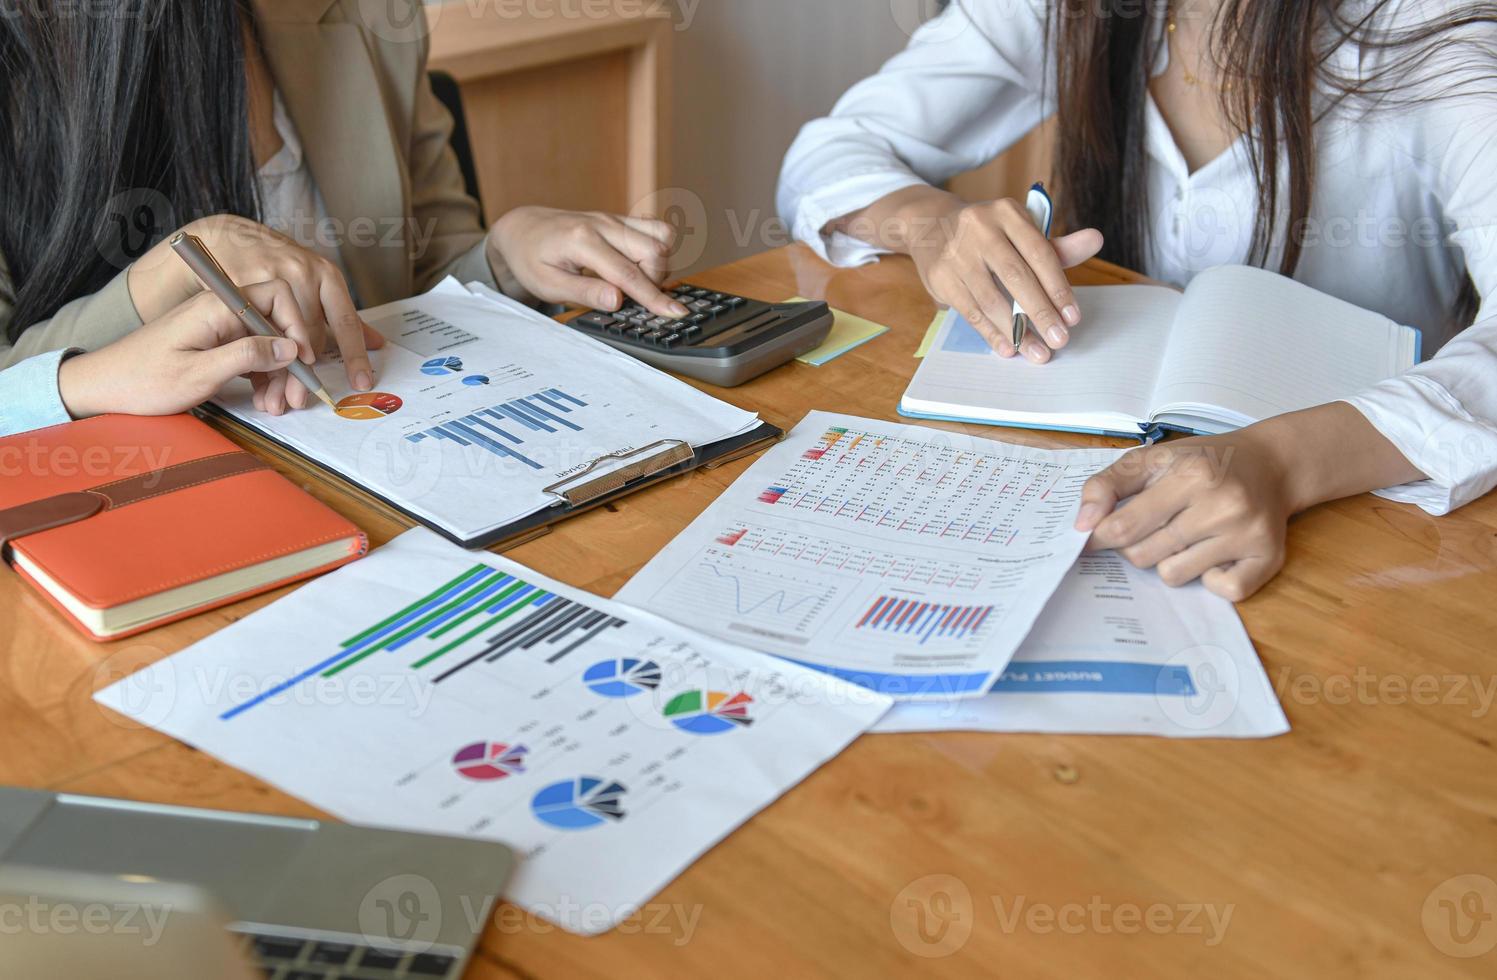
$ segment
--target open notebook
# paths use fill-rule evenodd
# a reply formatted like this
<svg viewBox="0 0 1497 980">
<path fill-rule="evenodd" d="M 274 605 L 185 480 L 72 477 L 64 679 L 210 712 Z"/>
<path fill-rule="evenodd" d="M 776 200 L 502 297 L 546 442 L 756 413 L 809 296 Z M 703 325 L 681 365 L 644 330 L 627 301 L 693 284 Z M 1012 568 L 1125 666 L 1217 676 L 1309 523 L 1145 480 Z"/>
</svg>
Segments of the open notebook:
<svg viewBox="0 0 1497 980">
<path fill-rule="evenodd" d="M 1048 365 L 998 357 L 973 327 L 951 311 L 901 401 L 902 415 L 1137 436 L 1164 428 L 1207 434 L 1231 430 L 1264 418 L 1344 398 L 1413 366 L 1419 360 L 1419 332 L 1279 275 L 1246 266 L 1222 266 L 1197 275 L 1183 293 L 1167 287 L 1142 285 L 1079 287 L 1076 291 L 1085 319 Z"/>
</svg>

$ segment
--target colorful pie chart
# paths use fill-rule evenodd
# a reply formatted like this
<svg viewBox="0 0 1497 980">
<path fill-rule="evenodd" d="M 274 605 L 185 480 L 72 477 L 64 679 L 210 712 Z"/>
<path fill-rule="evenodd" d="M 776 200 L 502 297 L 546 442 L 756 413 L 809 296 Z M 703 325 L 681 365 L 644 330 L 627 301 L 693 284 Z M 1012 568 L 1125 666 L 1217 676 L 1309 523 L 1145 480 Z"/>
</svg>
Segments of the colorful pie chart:
<svg viewBox="0 0 1497 980">
<path fill-rule="evenodd" d="M 402 408 L 403 402 L 397 395 L 381 392 L 366 392 L 348 396 L 337 402 L 335 409 L 340 418 L 363 421 L 376 420 L 395 414 Z"/>
<path fill-rule="evenodd" d="M 595 694 L 610 698 L 625 698 L 658 688 L 661 682 L 662 674 L 659 665 L 653 661 L 630 658 L 602 661 L 591 666 L 583 675 L 583 681 Z"/>
<path fill-rule="evenodd" d="M 624 819 L 625 815 L 621 801 L 627 790 L 620 782 L 585 776 L 550 784 L 536 793 L 531 802 L 531 809 L 536 818 L 547 825 L 565 830 L 581 830 Z"/>
<path fill-rule="evenodd" d="M 524 772 L 524 758 L 529 751 L 525 745 L 510 746 L 504 743 L 480 741 L 466 746 L 458 751 L 452 758 L 452 763 L 458 774 L 475 781 L 493 781 Z"/>
<path fill-rule="evenodd" d="M 665 718 L 681 730 L 700 735 L 718 734 L 753 724 L 749 712 L 753 699 L 745 693 L 730 694 L 718 691 L 692 690 L 677 695 L 666 704 L 662 712 Z"/>
</svg>

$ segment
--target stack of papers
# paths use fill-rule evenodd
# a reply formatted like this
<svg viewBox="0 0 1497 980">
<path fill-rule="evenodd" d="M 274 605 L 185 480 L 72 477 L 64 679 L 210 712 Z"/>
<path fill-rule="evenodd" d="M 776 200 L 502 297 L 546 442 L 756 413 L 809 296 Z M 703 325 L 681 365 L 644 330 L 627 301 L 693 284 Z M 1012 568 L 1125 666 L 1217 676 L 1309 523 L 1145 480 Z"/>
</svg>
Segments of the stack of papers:
<svg viewBox="0 0 1497 980">
<path fill-rule="evenodd" d="M 472 540 L 559 502 L 544 489 L 579 474 L 607 454 L 635 451 L 662 440 L 681 440 L 697 448 L 749 431 L 759 424 L 758 416 L 730 405 L 491 291 L 447 281 L 427 294 L 363 312 L 366 321 L 388 340 L 384 349 L 370 353 L 377 372 L 375 391 L 338 396 L 336 413 L 320 405 L 276 417 L 254 409 L 247 381 L 228 388 L 215 404 L 243 424 L 308 457 L 461 540 Z M 342 361 L 325 358 L 315 368 L 331 393 L 348 391 Z"/>
<path fill-rule="evenodd" d="M 1171 737 L 1268 737 L 1289 728 L 1259 659 L 1231 604 L 1198 584 L 1172 590 L 1151 570 L 1138 570 L 1114 552 L 1080 555 L 1086 536 L 1072 530 L 1081 484 L 1119 454 L 1108 450 L 1044 451 L 926 428 L 813 412 L 622 588 L 616 597 L 703 630 L 892 695 L 898 703 L 873 730 L 881 732 L 953 730 L 1161 735 Z"/>
</svg>

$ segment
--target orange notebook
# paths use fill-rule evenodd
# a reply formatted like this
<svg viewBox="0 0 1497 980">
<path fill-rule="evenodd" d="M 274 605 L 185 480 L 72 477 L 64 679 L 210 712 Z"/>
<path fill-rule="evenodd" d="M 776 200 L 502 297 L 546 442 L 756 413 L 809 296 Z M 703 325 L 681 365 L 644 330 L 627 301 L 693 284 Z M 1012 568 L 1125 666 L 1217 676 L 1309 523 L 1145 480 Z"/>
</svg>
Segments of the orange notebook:
<svg viewBox="0 0 1497 980">
<path fill-rule="evenodd" d="M 0 555 L 74 623 L 97 639 L 119 638 L 339 566 L 365 554 L 368 540 L 359 529 L 192 416 L 154 417 L 102 416 L 0 439 Z"/>
</svg>

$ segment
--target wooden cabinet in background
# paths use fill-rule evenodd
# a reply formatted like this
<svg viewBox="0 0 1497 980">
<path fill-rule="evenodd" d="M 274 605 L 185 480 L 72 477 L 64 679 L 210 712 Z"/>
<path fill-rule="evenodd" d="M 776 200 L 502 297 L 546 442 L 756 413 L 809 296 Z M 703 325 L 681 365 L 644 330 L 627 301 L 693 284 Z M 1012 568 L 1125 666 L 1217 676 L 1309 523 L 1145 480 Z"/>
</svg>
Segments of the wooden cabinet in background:
<svg viewBox="0 0 1497 980">
<path fill-rule="evenodd" d="M 491 220 L 519 204 L 627 212 L 668 179 L 669 97 L 669 51 L 673 28 L 669 15 L 637 12 L 644 4 L 620 2 L 612 13 L 594 5 L 539 7 L 527 14 L 522 4 L 452 2 L 427 8 L 431 31 L 431 68 L 446 71 L 460 83 L 486 216 Z"/>
</svg>

